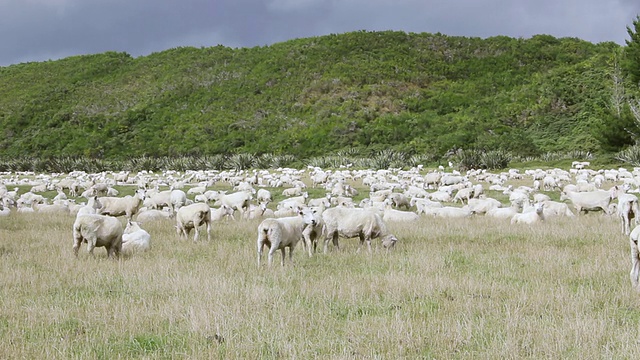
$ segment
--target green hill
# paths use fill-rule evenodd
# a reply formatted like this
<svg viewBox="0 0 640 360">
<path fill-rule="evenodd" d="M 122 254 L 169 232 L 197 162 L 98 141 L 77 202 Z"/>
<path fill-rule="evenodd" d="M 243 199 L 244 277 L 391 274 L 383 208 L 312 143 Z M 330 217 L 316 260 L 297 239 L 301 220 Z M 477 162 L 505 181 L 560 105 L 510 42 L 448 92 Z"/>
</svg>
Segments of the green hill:
<svg viewBox="0 0 640 360">
<path fill-rule="evenodd" d="M 116 160 L 136 156 L 170 156 L 242 153 L 267 153 L 311 157 L 347 149 L 371 150 L 394 149 L 414 154 L 438 157 L 455 148 L 499 149 L 522 155 L 534 155 L 552 151 L 602 151 L 593 129 L 607 115 L 611 92 L 611 59 L 620 46 L 613 43 L 594 44 L 577 39 L 538 35 L 526 40 L 501 36 L 484 39 L 448 36 L 442 34 L 364 31 L 300 39 L 262 47 L 233 49 L 221 46 L 206 48 L 177 48 L 137 58 L 115 52 L 0 67 L 0 157 L 21 156 L 84 156 Z"/>
</svg>

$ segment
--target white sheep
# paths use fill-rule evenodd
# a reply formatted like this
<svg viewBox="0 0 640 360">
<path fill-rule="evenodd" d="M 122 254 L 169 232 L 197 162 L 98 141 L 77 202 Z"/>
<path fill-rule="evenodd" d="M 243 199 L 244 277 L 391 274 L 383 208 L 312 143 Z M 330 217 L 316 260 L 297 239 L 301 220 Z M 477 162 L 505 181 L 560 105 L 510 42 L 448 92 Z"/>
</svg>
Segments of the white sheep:
<svg viewBox="0 0 640 360">
<path fill-rule="evenodd" d="M 198 241 L 199 232 L 198 228 L 204 224 L 206 224 L 207 234 L 207 239 L 210 240 L 211 220 L 211 210 L 208 204 L 204 203 L 196 203 L 181 207 L 176 213 L 176 228 L 178 235 L 182 236 L 187 240 L 190 230 L 194 229 L 195 233 L 194 238 L 194 242 Z"/>
<path fill-rule="evenodd" d="M 150 246 L 150 241 L 151 237 L 149 233 L 140 227 L 140 222 L 128 221 L 126 226 L 123 232 L 122 239 L 122 249 L 123 253 L 127 254 L 131 254 L 135 252 L 141 252 L 149 250 Z"/>
<path fill-rule="evenodd" d="M 639 281 L 640 271 L 640 250 L 638 245 L 638 241 L 640 237 L 640 226 L 636 226 L 630 233 L 630 241 L 631 259 L 632 265 L 630 273 L 630 279 L 632 283 L 633 288 L 640 291 Z"/>
<path fill-rule="evenodd" d="M 411 208 L 410 200 L 407 196 L 401 193 L 391 193 L 388 198 L 393 206 L 397 209 L 398 209 L 402 207 L 407 209 L 407 210 Z"/>
<path fill-rule="evenodd" d="M 568 191 L 564 190 L 561 195 L 560 200 L 570 200 L 573 204 L 578 214 L 582 211 L 603 210 L 605 214 L 609 214 L 609 204 L 612 198 L 611 191 L 599 190 L 588 192 L 580 192 Z"/>
<path fill-rule="evenodd" d="M 308 225 L 315 226 L 319 219 L 317 214 L 309 209 L 301 209 L 297 216 L 281 218 L 271 218 L 263 220 L 258 227 L 257 249 L 258 253 L 258 266 L 261 262 L 262 252 L 265 245 L 269 247 L 268 260 L 269 267 L 271 266 L 274 254 L 277 250 L 281 250 L 281 265 L 284 266 L 285 255 L 285 251 L 288 246 L 290 262 L 292 260 L 292 253 L 298 241 L 303 238 L 303 232 Z"/>
<path fill-rule="evenodd" d="M 499 208 L 503 205 L 497 199 L 489 198 L 482 198 L 478 199 L 474 198 L 468 199 L 468 210 L 475 214 L 485 214 L 489 211 L 496 208 Z"/>
<path fill-rule="evenodd" d="M 122 225 L 118 219 L 113 217 L 96 214 L 84 214 L 76 217 L 73 227 L 73 248 L 74 254 L 77 258 L 79 247 L 83 241 L 87 241 L 87 250 L 93 257 L 93 251 L 95 247 L 105 247 L 107 251 L 108 257 L 118 256 L 122 248 L 122 242 L 123 230 Z"/>
<path fill-rule="evenodd" d="M 444 206 L 441 203 L 436 201 L 432 201 L 428 199 L 418 198 L 412 198 L 410 201 L 410 205 L 416 207 L 416 213 L 419 214 L 423 214 L 427 211 L 424 210 L 429 207 L 436 208 L 440 208 Z"/>
<path fill-rule="evenodd" d="M 258 189 L 256 196 L 256 200 L 258 203 L 265 202 L 271 202 L 273 201 L 271 192 L 269 190 L 265 189 Z"/>
<path fill-rule="evenodd" d="M 511 224 L 527 224 L 531 225 L 545 220 L 544 213 L 544 203 L 536 203 L 534 206 L 535 211 L 532 211 L 515 214 L 511 219 Z"/>
<path fill-rule="evenodd" d="M 88 203 L 78 208 L 74 215 L 78 216 L 88 214 L 94 214 L 98 213 L 98 210 L 102 208 L 102 204 L 97 196 L 94 196 L 89 198 Z"/>
<path fill-rule="evenodd" d="M 420 216 L 416 213 L 409 211 L 405 211 L 394 209 L 388 207 L 384 209 L 382 217 L 383 221 L 388 222 L 411 222 L 419 220 Z"/>
<path fill-rule="evenodd" d="M 368 210 L 353 208 L 338 207 L 325 210 L 322 214 L 322 218 L 325 224 L 324 254 L 328 249 L 328 242 L 331 239 L 335 247 L 339 249 L 338 238 L 341 236 L 347 238 L 359 237 L 360 241 L 360 249 L 366 241 L 369 252 L 371 252 L 371 240 L 377 238 L 381 238 L 383 242 L 396 242 L 397 238 L 392 234 L 388 233 L 386 225 L 380 216 L 376 212 Z"/>
<path fill-rule="evenodd" d="M 623 188 L 615 185 L 611 190 L 611 198 L 618 198 L 617 213 L 621 220 L 622 228 L 622 233 L 629 236 L 630 230 L 630 224 L 632 218 L 637 226 L 638 224 L 640 215 L 638 207 L 638 198 L 634 195 L 625 193 Z"/>
<path fill-rule="evenodd" d="M 223 191 L 221 191 L 211 195 L 214 197 L 211 199 L 215 200 L 214 206 L 220 206 L 224 204 L 239 212 L 240 214 L 240 218 L 244 218 L 244 212 L 247 211 L 251 200 L 253 199 L 253 195 L 249 192 L 241 191 L 230 194 L 225 194 L 227 193 Z"/>
<path fill-rule="evenodd" d="M 235 220 L 234 215 L 233 217 L 234 210 L 230 206 L 223 204 L 218 208 L 211 208 L 211 221 L 219 221 L 226 217 L 230 217 Z"/>
<path fill-rule="evenodd" d="M 136 220 L 142 223 L 161 220 L 169 219 L 174 217 L 176 215 L 166 210 L 148 209 L 144 211 L 140 211 L 137 215 Z"/>
<path fill-rule="evenodd" d="M 138 211 L 145 199 L 145 191 L 141 189 L 137 189 L 133 196 L 126 196 L 122 198 L 118 197 L 99 197 L 102 207 L 98 210 L 98 214 L 105 215 L 116 216 L 114 217 L 125 215 L 129 221 Z"/>
</svg>

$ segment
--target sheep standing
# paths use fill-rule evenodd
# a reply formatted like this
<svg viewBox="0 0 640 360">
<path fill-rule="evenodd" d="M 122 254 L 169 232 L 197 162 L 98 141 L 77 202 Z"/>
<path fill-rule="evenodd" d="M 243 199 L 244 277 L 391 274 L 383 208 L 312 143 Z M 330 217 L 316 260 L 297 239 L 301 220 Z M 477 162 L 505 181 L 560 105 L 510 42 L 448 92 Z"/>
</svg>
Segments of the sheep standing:
<svg viewBox="0 0 640 360">
<path fill-rule="evenodd" d="M 268 262 L 269 266 L 271 266 L 274 254 L 277 250 L 281 250 L 281 265 L 284 266 L 285 254 L 286 248 L 289 247 L 289 257 L 292 262 L 292 253 L 298 241 L 303 238 L 303 232 L 308 225 L 314 226 L 318 223 L 319 219 L 317 214 L 309 209 L 304 209 L 299 211 L 297 216 L 281 218 L 271 218 L 263 220 L 258 227 L 257 249 L 258 251 L 258 265 L 260 266 L 263 248 L 265 245 L 269 247 Z"/>
<path fill-rule="evenodd" d="M 131 254 L 135 252 L 140 252 L 147 251 L 150 247 L 150 234 L 146 231 L 140 227 L 140 223 L 138 222 L 128 221 L 128 222 L 123 232 L 122 239 L 122 249 L 123 253 L 127 254 Z"/>
<path fill-rule="evenodd" d="M 193 228 L 195 232 L 194 238 L 194 242 L 197 242 L 199 234 L 198 228 L 204 224 L 206 224 L 207 234 L 207 238 L 210 242 L 211 218 L 211 210 L 208 204 L 202 203 L 195 203 L 190 205 L 184 206 L 179 209 L 176 214 L 176 228 L 178 235 L 188 238 L 189 233 Z"/>
<path fill-rule="evenodd" d="M 377 238 L 381 238 L 383 242 L 387 240 L 394 241 L 398 239 L 392 234 L 388 233 L 385 223 L 379 215 L 373 211 L 362 209 L 339 207 L 326 209 L 322 215 L 325 227 L 324 254 L 328 249 L 328 242 L 331 239 L 335 247 L 339 249 L 338 239 L 340 235 L 346 238 L 360 237 L 360 248 L 366 241 L 369 252 L 371 252 L 371 240 Z"/>
<path fill-rule="evenodd" d="M 95 214 L 85 214 L 76 217 L 73 227 L 73 237 L 74 241 L 73 248 L 74 254 L 77 258 L 79 247 L 83 241 L 87 241 L 87 251 L 93 256 L 93 251 L 95 247 L 105 247 L 107 251 L 108 257 L 118 256 L 122 248 L 122 242 L 123 230 L 122 225 L 119 220 L 113 217 Z"/>
<path fill-rule="evenodd" d="M 98 214 L 104 215 L 108 215 L 116 217 L 125 215 L 129 221 L 138 211 L 145 199 L 145 191 L 141 189 L 137 189 L 133 196 L 126 196 L 122 198 L 116 197 L 100 197 L 99 199 L 102 204 L 102 208 L 98 210 Z"/>
<path fill-rule="evenodd" d="M 640 216 L 638 205 L 638 198 L 634 195 L 625 193 L 623 189 L 615 185 L 611 190 L 611 198 L 618 198 L 617 213 L 621 220 L 622 228 L 622 233 L 629 236 L 630 230 L 630 223 L 633 218 L 636 225 L 638 225 Z"/>
<path fill-rule="evenodd" d="M 636 226 L 630 233 L 630 241 L 631 259 L 632 265 L 630 273 L 630 278 L 632 285 L 636 290 L 640 291 L 639 281 L 640 271 L 640 250 L 638 246 L 638 241 L 640 237 L 640 226 Z"/>
</svg>

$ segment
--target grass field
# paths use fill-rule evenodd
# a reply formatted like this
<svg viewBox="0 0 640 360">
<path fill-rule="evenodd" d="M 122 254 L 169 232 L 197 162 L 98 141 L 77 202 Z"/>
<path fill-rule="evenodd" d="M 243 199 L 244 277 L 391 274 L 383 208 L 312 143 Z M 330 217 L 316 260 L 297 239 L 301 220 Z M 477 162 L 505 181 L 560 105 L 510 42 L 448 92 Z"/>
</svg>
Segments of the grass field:
<svg viewBox="0 0 640 360">
<path fill-rule="evenodd" d="M 373 253 L 358 252 L 357 239 L 341 240 L 342 250 L 307 258 L 300 243 L 294 254 L 294 264 L 257 267 L 256 240 L 257 221 L 214 223 L 211 242 L 179 240 L 171 222 L 143 224 L 152 236 L 152 251 L 115 261 L 106 259 L 105 249 L 97 248 L 93 260 L 82 246 L 78 260 L 73 257 L 71 229 L 74 217 L 15 213 L 0 220 L 0 358 L 59 359 L 90 358 L 295 359 L 328 358 L 337 359 L 568 358 L 640 358 L 640 295 L 631 288 L 628 273 L 630 269 L 628 238 L 620 234 L 618 219 L 592 214 L 575 219 L 558 219 L 534 226 L 511 226 L 506 222 L 480 217 L 455 222 L 425 218 L 417 224 L 389 225 L 400 240 L 395 250 L 387 253 L 379 245 Z"/>
</svg>

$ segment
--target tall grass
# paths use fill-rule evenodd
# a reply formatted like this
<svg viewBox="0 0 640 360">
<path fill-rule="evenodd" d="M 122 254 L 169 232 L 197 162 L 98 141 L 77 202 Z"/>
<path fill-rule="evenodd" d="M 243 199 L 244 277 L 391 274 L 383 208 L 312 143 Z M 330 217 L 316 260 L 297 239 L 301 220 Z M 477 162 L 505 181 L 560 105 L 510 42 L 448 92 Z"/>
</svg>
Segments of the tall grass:
<svg viewBox="0 0 640 360">
<path fill-rule="evenodd" d="M 533 226 L 514 226 L 482 217 L 452 221 L 424 218 L 418 224 L 390 226 L 400 240 L 395 250 L 387 253 L 378 247 L 372 254 L 357 250 L 357 239 L 341 240 L 342 250 L 307 258 L 301 247 L 294 251 L 294 265 L 257 268 L 256 231 L 258 220 L 215 223 L 211 242 L 179 241 L 171 222 L 143 224 L 152 236 L 152 251 L 111 262 L 102 248 L 95 249 L 96 259 L 89 258 L 83 245 L 78 260 L 72 256 L 71 217 L 35 214 L 16 214 L 0 219 L 0 350 L 1 358 L 65 359 L 74 358 L 191 358 L 195 359 L 324 358 L 440 358 L 639 358 L 640 300 L 629 281 L 628 240 L 620 234 L 617 219 L 594 214 L 574 219 L 560 219 Z"/>
</svg>

